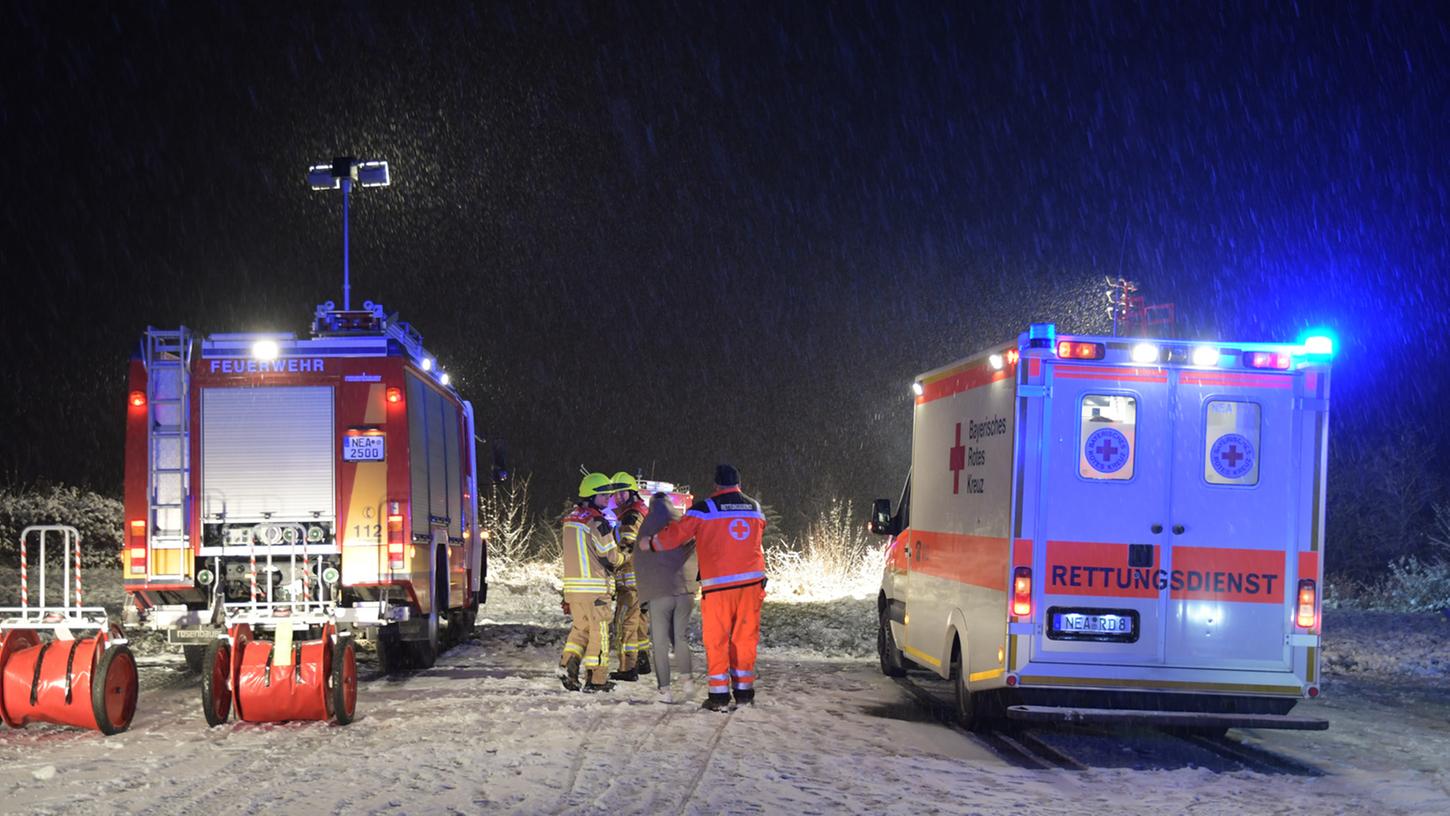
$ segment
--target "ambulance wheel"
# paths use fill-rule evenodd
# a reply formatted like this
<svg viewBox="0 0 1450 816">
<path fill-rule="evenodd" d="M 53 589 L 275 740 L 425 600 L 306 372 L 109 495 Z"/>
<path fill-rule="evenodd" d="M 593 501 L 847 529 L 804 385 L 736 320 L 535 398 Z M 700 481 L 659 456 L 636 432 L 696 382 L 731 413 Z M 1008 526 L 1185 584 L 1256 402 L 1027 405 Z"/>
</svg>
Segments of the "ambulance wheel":
<svg viewBox="0 0 1450 816">
<path fill-rule="evenodd" d="M 135 713 L 138 693 L 137 663 L 127 645 L 122 644 L 106 648 L 101 654 L 93 674 L 91 692 L 93 713 L 99 729 L 105 735 L 113 735 L 124 731 L 128 728 Z"/>
<path fill-rule="evenodd" d="M 183 654 L 187 669 L 190 674 L 200 674 L 206 665 L 204 661 L 207 649 L 207 646 L 197 645 L 183 645 Z"/>
<path fill-rule="evenodd" d="M 888 605 L 883 603 L 880 608 L 878 627 L 878 651 L 881 669 L 884 675 L 891 677 L 904 677 L 907 672 L 902 651 L 897 646 L 890 624 Z"/>
<path fill-rule="evenodd" d="M 955 721 L 963 728 L 969 729 L 973 727 L 976 722 L 975 702 L 968 686 L 967 676 L 964 671 L 960 644 L 958 640 L 953 646 L 950 671 L 954 690 L 954 701 L 953 712 Z"/>
<path fill-rule="evenodd" d="M 202 688 L 201 692 L 203 709 L 207 725 L 212 727 L 226 723 L 230 716 L 232 705 L 232 691 L 230 687 L 231 669 L 231 647 L 223 639 L 218 639 L 205 647 L 202 675 Z"/>
<path fill-rule="evenodd" d="M 357 674 L 355 648 L 352 638 L 334 638 L 330 674 L 328 680 L 332 718 L 338 725 L 347 725 L 354 720 L 357 691 Z"/>
</svg>

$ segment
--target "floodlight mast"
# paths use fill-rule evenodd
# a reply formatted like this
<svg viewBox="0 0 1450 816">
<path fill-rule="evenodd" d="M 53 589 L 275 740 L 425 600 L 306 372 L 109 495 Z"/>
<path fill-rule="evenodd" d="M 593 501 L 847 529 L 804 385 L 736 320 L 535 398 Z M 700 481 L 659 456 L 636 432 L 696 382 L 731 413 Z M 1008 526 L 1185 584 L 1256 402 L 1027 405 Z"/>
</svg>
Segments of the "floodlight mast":
<svg viewBox="0 0 1450 816">
<path fill-rule="evenodd" d="M 330 164 L 319 164 L 311 166 L 308 173 L 309 184 L 313 190 L 341 189 L 343 196 L 343 234 L 344 286 L 343 311 L 350 311 L 349 209 L 349 196 L 355 182 L 364 187 L 390 186 L 390 175 L 387 161 L 361 161 L 352 157 L 335 157 Z"/>
</svg>

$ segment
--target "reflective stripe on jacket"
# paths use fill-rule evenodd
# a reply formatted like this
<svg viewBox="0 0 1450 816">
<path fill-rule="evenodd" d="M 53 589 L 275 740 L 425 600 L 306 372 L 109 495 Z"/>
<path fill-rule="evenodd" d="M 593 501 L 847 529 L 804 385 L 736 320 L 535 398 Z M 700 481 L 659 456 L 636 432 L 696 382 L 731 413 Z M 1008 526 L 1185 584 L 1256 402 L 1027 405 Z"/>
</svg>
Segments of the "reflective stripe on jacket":
<svg viewBox="0 0 1450 816">
<path fill-rule="evenodd" d="M 637 581 L 634 566 L 633 549 L 638 537 L 639 531 L 650 508 L 636 494 L 632 494 L 631 501 L 616 511 L 616 520 L 615 535 L 623 550 L 623 562 L 616 574 L 616 580 L 620 586 L 635 587 Z"/>
<path fill-rule="evenodd" d="M 674 549 L 694 538 L 696 544 L 701 590 L 705 592 L 762 583 L 766 578 L 762 542 L 766 521 L 758 503 L 731 487 L 694 504 L 681 519 L 668 525 L 656 535 L 656 541 L 662 550 Z"/>
<path fill-rule="evenodd" d="M 622 554 L 615 544 L 608 520 L 598 510 L 588 506 L 581 506 L 564 518 L 561 547 L 564 569 L 563 590 L 566 595 L 609 595 L 612 580 L 610 571 L 622 564 Z"/>
</svg>

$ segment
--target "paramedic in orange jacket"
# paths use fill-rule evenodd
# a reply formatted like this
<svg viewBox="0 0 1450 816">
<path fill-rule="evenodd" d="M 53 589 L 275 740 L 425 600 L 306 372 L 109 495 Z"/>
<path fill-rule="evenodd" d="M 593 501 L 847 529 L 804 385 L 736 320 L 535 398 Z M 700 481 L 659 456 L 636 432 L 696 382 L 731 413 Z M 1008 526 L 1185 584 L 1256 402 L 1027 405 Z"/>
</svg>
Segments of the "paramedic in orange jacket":
<svg viewBox="0 0 1450 816">
<path fill-rule="evenodd" d="M 702 595 L 703 637 L 707 655 L 709 696 L 702 707 L 716 711 L 730 709 L 732 686 L 736 705 L 753 704 L 757 645 L 766 580 L 762 542 L 766 521 L 759 504 L 740 492 L 738 471 L 731 465 L 718 465 L 715 477 L 715 492 L 709 498 L 695 503 L 679 521 L 671 523 L 654 536 L 647 549 L 670 550 L 695 539 Z"/>
</svg>

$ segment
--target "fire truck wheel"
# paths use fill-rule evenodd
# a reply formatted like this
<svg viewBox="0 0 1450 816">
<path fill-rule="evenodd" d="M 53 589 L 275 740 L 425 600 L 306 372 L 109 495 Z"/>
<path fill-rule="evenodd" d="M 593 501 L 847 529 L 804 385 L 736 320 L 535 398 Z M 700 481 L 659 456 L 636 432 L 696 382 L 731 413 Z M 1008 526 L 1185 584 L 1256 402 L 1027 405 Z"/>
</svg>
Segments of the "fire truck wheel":
<svg viewBox="0 0 1450 816">
<path fill-rule="evenodd" d="M 951 662 L 951 678 L 954 689 L 954 717 L 958 725 L 968 729 L 972 728 L 976 721 L 975 712 L 975 702 L 967 684 L 967 677 L 964 671 L 960 644 L 957 640 L 953 646 Z"/>
<path fill-rule="evenodd" d="M 207 726 L 215 726 L 226 723 L 229 719 L 232 706 L 232 692 L 230 687 L 231 669 L 231 648 L 224 640 L 218 639 L 205 647 L 202 675 L 202 704 Z"/>
<path fill-rule="evenodd" d="M 357 690 L 357 674 L 355 648 L 352 638 L 334 638 L 330 676 L 328 680 L 333 720 L 340 725 L 346 725 L 354 720 Z"/>
<path fill-rule="evenodd" d="M 441 630 L 448 597 L 447 553 L 440 546 L 435 553 L 434 584 L 430 611 L 423 621 L 423 638 L 409 643 L 415 668 L 430 669 L 435 665 L 437 657 L 443 647 Z"/>
<path fill-rule="evenodd" d="M 125 731 L 129 727 L 136 708 L 138 689 L 136 662 L 128 646 L 122 644 L 105 648 L 97 662 L 92 679 L 91 700 L 94 714 L 99 730 L 107 736 Z"/>
<path fill-rule="evenodd" d="M 907 672 L 904 662 L 904 657 L 895 640 L 890 625 L 888 606 L 883 603 L 880 610 L 878 625 L 878 651 L 881 669 L 884 675 L 891 677 L 904 677 Z"/>
<path fill-rule="evenodd" d="M 390 676 L 398 674 L 406 668 L 405 651 L 398 625 L 394 623 L 379 627 L 376 633 L 375 640 L 379 675 Z"/>
<path fill-rule="evenodd" d="M 197 674 L 201 673 L 205 665 L 204 660 L 207 648 L 206 646 L 198 645 L 183 645 L 183 654 L 188 672 L 192 674 Z"/>
</svg>

